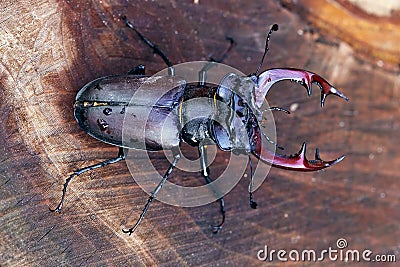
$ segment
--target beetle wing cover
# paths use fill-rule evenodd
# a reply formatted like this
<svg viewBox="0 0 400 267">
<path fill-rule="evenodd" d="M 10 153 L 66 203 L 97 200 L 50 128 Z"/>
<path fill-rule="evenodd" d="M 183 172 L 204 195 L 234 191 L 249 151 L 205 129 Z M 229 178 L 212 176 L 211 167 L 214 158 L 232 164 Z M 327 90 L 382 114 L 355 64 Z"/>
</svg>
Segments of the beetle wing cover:
<svg viewBox="0 0 400 267">
<path fill-rule="evenodd" d="M 136 149 L 158 150 L 164 148 L 179 145 L 179 122 L 175 114 L 184 91 L 185 81 L 176 77 L 163 76 L 155 77 L 149 77 L 134 75 L 119 75 L 117 76 L 109 76 L 97 79 L 87 84 L 78 92 L 74 108 L 74 115 L 80 127 L 93 137 L 102 141 L 113 145 Z"/>
</svg>

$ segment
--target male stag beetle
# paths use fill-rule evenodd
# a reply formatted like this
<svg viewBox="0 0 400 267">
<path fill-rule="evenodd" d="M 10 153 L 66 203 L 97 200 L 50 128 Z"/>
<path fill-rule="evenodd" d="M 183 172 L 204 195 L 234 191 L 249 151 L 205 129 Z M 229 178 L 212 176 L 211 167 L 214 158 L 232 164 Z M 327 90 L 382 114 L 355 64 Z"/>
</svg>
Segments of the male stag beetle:
<svg viewBox="0 0 400 267">
<path fill-rule="evenodd" d="M 345 156 L 329 161 L 321 160 L 317 149 L 314 160 L 307 160 L 305 142 L 298 154 L 287 156 L 271 151 L 266 144 L 273 142 L 260 129 L 263 111 L 260 109 L 272 85 L 285 79 L 299 83 L 306 88 L 310 97 L 312 83 L 316 83 L 321 90 L 321 107 L 323 107 L 326 97 L 331 94 L 347 100 L 349 99 L 317 74 L 302 69 L 286 68 L 269 69 L 259 74 L 263 61 L 268 50 L 268 45 L 271 33 L 278 30 L 278 25 L 274 23 L 267 35 L 264 53 L 256 72 L 244 77 L 231 73 L 226 75 L 217 86 L 205 82 L 206 71 L 210 68 L 212 60 L 199 72 L 200 82 L 195 84 L 179 81 L 175 87 L 150 106 L 152 112 L 145 127 L 162 129 L 163 138 L 154 131 L 149 135 L 144 136 L 134 130 L 130 134 L 133 140 L 141 140 L 145 146 L 138 145 L 134 142 L 122 143 L 122 116 L 129 104 L 139 108 L 147 103 L 146 95 L 136 96 L 132 103 L 132 96 L 144 82 L 150 84 L 150 91 L 160 90 L 154 80 L 180 80 L 174 74 L 174 67 L 164 52 L 138 31 L 127 18 L 123 17 L 125 24 L 137 34 L 142 41 L 161 57 L 168 67 L 168 75 L 151 79 L 145 75 L 144 65 L 139 65 L 127 74 L 102 77 L 88 83 L 77 94 L 74 109 L 74 115 L 81 128 L 94 138 L 119 147 L 119 152 L 117 157 L 74 171 L 65 181 L 60 203 L 53 211 L 60 211 L 63 205 L 67 187 L 72 178 L 88 171 L 121 161 L 125 159 L 123 148 L 155 151 L 164 149 L 172 151 L 174 158 L 164 176 L 152 192 L 139 218 L 134 226 L 122 232 L 132 234 L 141 222 L 151 203 L 170 175 L 180 158 L 179 147 L 182 141 L 198 148 L 202 172 L 207 184 L 212 183 L 207 166 L 206 139 L 223 151 L 231 151 L 237 154 L 254 155 L 263 162 L 276 167 L 298 171 L 317 171 L 331 166 L 341 161 Z M 206 109 L 208 115 L 191 120 L 185 116 L 185 110 L 197 110 L 196 100 L 185 109 L 182 106 L 185 101 L 205 96 L 210 104 Z M 224 201 L 222 197 L 218 199 L 222 216 L 221 223 L 213 227 L 213 232 L 219 232 L 225 220 Z M 218 62 L 222 62 L 234 44 L 231 38 L 230 46 Z M 250 206 L 255 209 L 257 205 L 250 191 Z M 172 122 L 163 125 L 168 114 L 173 114 Z M 219 115 L 228 127 L 223 127 L 216 119 Z M 220 107 L 222 102 L 229 107 L 228 111 Z M 240 123 L 232 118 L 237 116 Z M 287 111 L 280 108 L 270 108 L 273 109 Z"/>
</svg>

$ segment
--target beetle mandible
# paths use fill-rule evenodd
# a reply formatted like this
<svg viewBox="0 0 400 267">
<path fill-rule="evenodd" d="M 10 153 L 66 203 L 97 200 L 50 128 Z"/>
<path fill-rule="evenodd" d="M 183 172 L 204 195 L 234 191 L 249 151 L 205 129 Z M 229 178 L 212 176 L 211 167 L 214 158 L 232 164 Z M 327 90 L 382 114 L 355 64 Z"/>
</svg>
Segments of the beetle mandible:
<svg viewBox="0 0 400 267">
<path fill-rule="evenodd" d="M 207 157 L 206 148 L 207 142 L 216 144 L 221 151 L 231 151 L 238 154 L 248 155 L 252 154 L 260 160 L 275 167 L 298 171 L 317 171 L 331 166 L 343 160 L 344 156 L 330 161 L 321 160 L 317 148 L 314 160 L 307 160 L 306 155 L 306 143 L 297 154 L 289 156 L 279 154 L 269 150 L 265 144 L 273 142 L 259 129 L 263 111 L 260 109 L 272 85 L 283 80 L 298 82 L 305 87 L 309 96 L 311 95 L 311 84 L 316 83 L 321 91 L 321 107 L 323 107 L 326 97 L 331 94 L 348 100 L 348 98 L 319 75 L 306 70 L 290 68 L 281 68 L 269 69 L 259 74 L 262 64 L 267 53 L 269 40 L 272 32 L 278 30 L 278 25 L 274 24 L 267 34 L 264 53 L 256 72 L 244 77 L 233 74 L 227 74 L 220 84 L 215 86 L 206 83 L 207 70 L 212 67 L 212 62 L 222 62 L 234 45 L 234 41 L 230 39 L 230 46 L 219 60 L 211 59 L 199 73 L 199 84 L 186 84 L 184 80 L 178 82 L 176 87 L 168 92 L 151 107 L 152 111 L 149 118 L 151 122 L 145 127 L 159 127 L 170 113 L 176 114 L 176 119 L 171 123 L 167 125 L 167 138 L 161 140 L 160 136 L 133 136 L 142 139 L 146 147 L 139 147 L 134 144 L 127 144 L 122 142 L 122 129 L 121 116 L 108 116 L 112 114 L 123 114 L 130 100 L 137 89 L 146 82 L 151 82 L 146 74 L 144 65 L 139 65 L 125 75 L 118 75 L 102 77 L 88 83 L 78 92 L 74 106 L 74 115 L 81 128 L 93 137 L 105 142 L 119 147 L 118 156 L 90 166 L 75 170 L 65 181 L 60 202 L 56 208 L 50 210 L 59 212 L 62 208 L 68 185 L 72 178 L 81 174 L 125 159 L 123 148 L 140 149 L 155 151 L 168 149 L 172 151 L 174 158 L 167 171 L 149 197 L 147 202 L 135 225 L 127 230 L 123 229 L 124 233 L 132 234 L 139 225 L 153 200 L 171 174 L 181 156 L 178 148 L 182 141 L 198 148 L 202 173 L 207 184 L 212 183 L 207 166 Z M 203 97 L 209 98 L 211 103 L 210 116 L 191 120 L 187 119 L 182 112 L 182 104 L 185 100 Z M 168 67 L 168 75 L 159 79 L 169 81 L 178 79 L 174 74 L 174 67 L 164 52 L 143 35 L 127 18 L 123 17 L 126 26 L 133 30 L 155 53 L 161 57 Z M 213 232 L 221 230 L 225 220 L 225 212 L 224 201 L 222 197 L 218 199 L 222 220 L 218 225 L 212 226 Z M 222 112 L 228 127 L 224 127 L 213 117 Z M 227 112 L 219 109 L 217 101 L 225 104 L 231 109 Z M 250 190 L 250 206 L 255 209 L 257 204 L 253 199 L 252 190 Z M 232 116 L 229 112 L 240 118 L 241 126 L 232 120 Z M 97 117 L 100 110 L 107 116 L 107 120 Z M 134 99 L 138 102 L 146 100 L 144 95 L 143 99 Z M 272 109 L 290 112 L 277 107 Z M 251 172 L 250 182 L 251 186 L 253 177 Z M 159 90 L 155 84 L 153 90 Z M 138 134 L 133 131 L 132 135 Z M 236 90 L 231 89 L 236 86 Z"/>
</svg>

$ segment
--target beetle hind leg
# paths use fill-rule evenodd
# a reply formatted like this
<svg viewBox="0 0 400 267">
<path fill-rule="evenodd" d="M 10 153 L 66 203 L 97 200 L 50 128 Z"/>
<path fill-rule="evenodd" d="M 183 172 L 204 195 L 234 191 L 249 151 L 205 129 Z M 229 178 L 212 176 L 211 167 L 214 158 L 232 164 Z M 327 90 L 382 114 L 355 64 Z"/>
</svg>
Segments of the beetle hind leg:
<svg viewBox="0 0 400 267">
<path fill-rule="evenodd" d="M 209 184 L 213 182 L 213 181 L 209 176 L 209 169 L 207 166 L 207 159 L 206 146 L 202 145 L 199 146 L 200 159 L 202 171 L 202 175 L 203 175 L 205 179 L 207 184 Z M 221 230 L 223 225 L 225 221 L 225 216 L 226 214 L 224 201 L 222 197 L 217 200 L 219 202 L 220 206 L 220 210 L 222 217 L 221 222 L 217 225 L 211 225 L 213 233 L 217 233 Z M 215 194 L 217 194 L 213 188 L 211 187 Z"/>
<path fill-rule="evenodd" d="M 121 148 L 120 146 L 118 155 L 116 158 L 112 158 L 93 165 L 88 166 L 80 169 L 75 170 L 65 181 L 64 186 L 63 184 L 62 196 L 60 201 L 57 207 L 54 209 L 48 208 L 53 212 L 60 212 L 64 203 L 65 198 L 66 194 L 67 188 L 73 177 L 78 176 L 86 172 L 99 168 L 104 167 L 111 164 L 116 163 L 120 161 L 125 159 L 125 157 L 122 146 Z"/>
</svg>

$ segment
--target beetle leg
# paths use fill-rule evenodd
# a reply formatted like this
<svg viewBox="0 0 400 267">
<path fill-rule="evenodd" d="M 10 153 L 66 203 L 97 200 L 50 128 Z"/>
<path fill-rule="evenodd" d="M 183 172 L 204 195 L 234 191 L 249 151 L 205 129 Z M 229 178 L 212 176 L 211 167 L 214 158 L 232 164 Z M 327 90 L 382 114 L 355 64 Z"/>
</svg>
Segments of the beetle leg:
<svg viewBox="0 0 400 267">
<path fill-rule="evenodd" d="M 216 59 L 211 56 L 209 60 L 209 61 L 213 62 L 222 63 L 226 58 L 232 49 L 236 44 L 236 43 L 232 37 L 226 37 L 226 41 L 227 39 L 230 43 L 229 47 L 228 47 L 219 59 Z"/>
<path fill-rule="evenodd" d="M 158 46 L 154 44 L 148 39 L 140 32 L 139 32 L 133 24 L 128 20 L 126 16 L 123 16 L 122 18 L 125 22 L 126 26 L 135 31 L 142 41 L 143 40 L 152 50 L 153 48 L 153 52 L 161 57 L 168 67 L 168 69 L 169 75 L 173 76 L 174 74 L 174 69 L 172 64 L 169 59 L 166 55 Z"/>
<path fill-rule="evenodd" d="M 207 159 L 206 146 L 202 145 L 199 146 L 200 160 L 202 171 L 202 173 L 205 179 L 207 184 L 209 184 L 213 182 L 213 181 L 209 176 L 209 169 L 207 166 Z M 217 233 L 221 230 L 223 225 L 225 221 L 225 214 L 226 216 L 224 201 L 222 197 L 221 197 L 218 201 L 220 205 L 220 210 L 222 217 L 221 223 L 217 225 L 212 225 L 213 233 Z M 212 190 L 214 191 L 213 187 Z"/>
<path fill-rule="evenodd" d="M 129 228 L 128 230 L 122 229 L 123 233 L 127 233 L 130 235 L 134 232 L 139 225 L 150 206 L 151 202 L 155 199 L 157 194 L 161 189 L 164 184 L 169 177 L 175 167 L 181 156 L 179 153 L 174 153 L 174 161 L 173 161 L 160 182 L 154 190 L 148 199 L 148 200 L 139 218 L 133 227 Z"/>
<path fill-rule="evenodd" d="M 249 157 L 250 176 L 249 193 L 249 199 L 250 207 L 254 209 L 256 209 L 258 204 L 254 201 L 253 196 L 253 188 L 254 184 L 253 177 L 253 169 L 252 162 L 250 154 L 248 157 Z"/>
<path fill-rule="evenodd" d="M 75 170 L 66 180 L 63 187 L 61 200 L 60 201 L 57 207 L 54 209 L 48 208 L 53 212 L 60 212 L 62 208 L 64 201 L 66 193 L 67 188 L 69 184 L 73 177 L 78 176 L 86 172 L 99 168 L 118 162 L 125 159 L 125 157 L 122 146 L 121 148 L 120 146 L 118 155 L 116 158 L 112 158 L 96 164 L 79 169 Z"/>
<path fill-rule="evenodd" d="M 208 62 L 207 62 L 199 73 L 199 84 L 200 86 L 204 86 L 206 82 L 207 72 L 209 69 L 215 65 L 215 63 L 221 63 L 225 60 L 229 53 L 232 49 L 236 43 L 231 37 L 227 37 L 226 39 L 231 42 L 229 46 L 219 59 L 216 59 L 212 57 L 210 57 Z"/>
<path fill-rule="evenodd" d="M 141 65 L 136 66 L 131 70 L 127 73 L 129 74 L 134 75 L 145 75 L 145 66 L 143 64 L 139 64 Z"/>
</svg>

